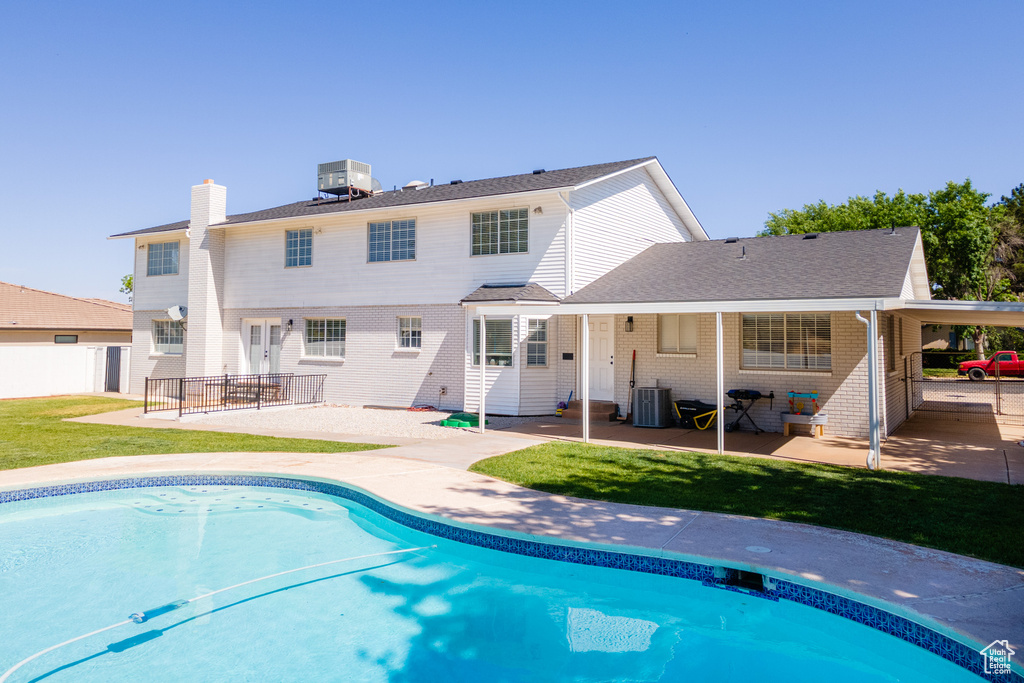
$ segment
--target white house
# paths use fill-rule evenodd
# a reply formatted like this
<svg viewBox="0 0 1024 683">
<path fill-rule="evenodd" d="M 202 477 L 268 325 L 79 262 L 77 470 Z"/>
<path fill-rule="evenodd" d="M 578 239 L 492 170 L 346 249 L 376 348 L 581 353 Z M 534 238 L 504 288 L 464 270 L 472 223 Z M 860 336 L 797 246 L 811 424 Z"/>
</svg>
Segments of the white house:
<svg viewBox="0 0 1024 683">
<path fill-rule="evenodd" d="M 434 405 L 444 409 L 474 409 L 479 399 L 479 354 L 473 353 L 478 303 L 554 304 L 655 243 L 706 240 L 706 234 L 656 158 L 651 158 L 441 185 L 416 184 L 359 198 L 315 199 L 242 215 L 226 215 L 226 189 L 209 181 L 192 188 L 191 219 L 112 236 L 135 240 L 133 388 L 141 392 L 145 378 L 279 372 L 326 375 L 326 399 L 343 404 Z M 503 414 L 551 414 L 572 388 L 575 320 L 540 312 L 529 315 L 506 314 L 486 320 L 487 410 Z M 178 305 L 188 307 L 185 327 L 170 319 L 168 309 Z"/>
</svg>

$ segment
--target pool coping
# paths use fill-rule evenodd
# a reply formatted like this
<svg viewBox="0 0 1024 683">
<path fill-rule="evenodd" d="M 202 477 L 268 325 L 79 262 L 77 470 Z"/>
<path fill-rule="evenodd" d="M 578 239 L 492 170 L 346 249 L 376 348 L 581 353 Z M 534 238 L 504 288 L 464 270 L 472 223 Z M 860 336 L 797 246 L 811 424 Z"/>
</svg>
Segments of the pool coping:
<svg viewBox="0 0 1024 683">
<path fill-rule="evenodd" d="M 195 485 L 229 483 L 315 490 L 355 501 L 405 526 L 452 540 L 523 555 L 673 576 L 700 581 L 703 585 L 745 592 L 770 600 L 785 599 L 851 619 L 924 648 L 989 680 L 1024 682 L 1024 675 L 1016 662 L 1010 675 L 984 676 L 979 651 L 985 641 L 966 630 L 910 607 L 844 587 L 819 576 L 812 578 L 757 562 L 745 562 L 732 558 L 680 552 L 663 545 L 607 543 L 573 533 L 526 533 L 473 519 L 473 514 L 454 515 L 423 508 L 414 495 L 400 496 L 380 483 L 391 478 L 414 477 L 428 500 L 431 493 L 486 481 L 494 487 L 572 506 L 577 517 L 585 518 L 597 508 L 612 508 L 620 516 L 684 512 L 584 501 L 538 493 L 479 475 L 423 463 L 383 460 L 365 455 L 335 454 L 327 464 L 317 454 L 191 454 L 166 456 L 142 456 L 83 461 L 0 472 L 0 503 L 21 499 L 145 485 Z M 740 569 L 760 573 L 767 578 L 764 592 L 751 592 L 729 584 Z M 720 517 L 745 523 L 769 522 L 726 515 Z M 861 536 L 827 529 L 828 535 Z M 673 538 L 695 521 L 695 516 Z M 964 558 L 970 565 L 981 562 Z"/>
</svg>

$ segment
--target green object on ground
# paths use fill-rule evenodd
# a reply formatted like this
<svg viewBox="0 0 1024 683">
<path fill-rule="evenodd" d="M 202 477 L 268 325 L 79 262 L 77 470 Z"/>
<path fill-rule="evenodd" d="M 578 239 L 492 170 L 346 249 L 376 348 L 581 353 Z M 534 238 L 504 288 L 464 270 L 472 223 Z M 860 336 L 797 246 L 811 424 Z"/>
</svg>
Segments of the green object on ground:
<svg viewBox="0 0 1024 683">
<path fill-rule="evenodd" d="M 464 428 L 479 426 L 479 415 L 470 413 L 460 412 L 449 416 L 448 420 L 442 421 L 443 426 L 463 427 Z M 485 425 L 490 424 L 490 420 L 485 420 Z M 448 424 L 444 425 L 446 421 Z"/>
<path fill-rule="evenodd" d="M 1024 567 L 1024 545 L 1018 535 L 1024 527 L 1024 486 L 924 474 L 860 469 L 835 465 L 794 463 L 760 458 L 619 448 L 575 443 L 551 442 L 479 461 L 470 470 L 548 493 L 622 503 L 718 512 L 797 522 L 857 532 L 957 553 L 1017 567 Z"/>
<path fill-rule="evenodd" d="M 158 428 L 132 427 L 64 422 L 68 418 L 79 417 L 140 406 L 140 402 L 91 396 L 65 396 L 56 398 L 5 400 L 0 402 L 0 470 L 104 457 L 176 453 L 253 451 L 258 452 L 310 452 L 329 453 L 370 450 L 389 446 L 319 440 L 282 438 L 223 432 Z"/>
</svg>

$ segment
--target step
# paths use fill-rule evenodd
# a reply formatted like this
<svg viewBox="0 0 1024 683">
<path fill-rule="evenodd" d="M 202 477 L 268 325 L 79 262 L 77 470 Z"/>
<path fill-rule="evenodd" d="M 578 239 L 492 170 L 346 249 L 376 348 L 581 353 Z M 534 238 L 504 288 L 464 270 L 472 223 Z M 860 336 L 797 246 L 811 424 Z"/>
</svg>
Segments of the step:
<svg viewBox="0 0 1024 683">
<path fill-rule="evenodd" d="M 617 404 L 609 401 L 590 401 L 590 422 L 608 422 L 617 420 L 618 416 Z M 577 400 L 569 401 L 569 407 L 563 411 L 562 418 L 569 420 L 582 420 L 582 402 Z"/>
</svg>

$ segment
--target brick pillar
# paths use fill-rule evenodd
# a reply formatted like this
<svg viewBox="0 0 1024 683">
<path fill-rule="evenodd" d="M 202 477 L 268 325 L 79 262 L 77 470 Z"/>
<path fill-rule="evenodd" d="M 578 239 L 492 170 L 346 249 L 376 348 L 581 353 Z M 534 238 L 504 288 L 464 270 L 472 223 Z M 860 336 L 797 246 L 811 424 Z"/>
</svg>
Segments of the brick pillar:
<svg viewBox="0 0 1024 683">
<path fill-rule="evenodd" d="M 223 357 L 223 288 L 224 232 L 218 229 L 208 230 L 209 226 L 226 221 L 226 188 L 207 179 L 203 184 L 191 187 L 191 216 L 188 242 L 189 256 L 188 306 L 186 353 L 186 376 L 205 376 L 222 374 L 225 368 Z"/>
</svg>

